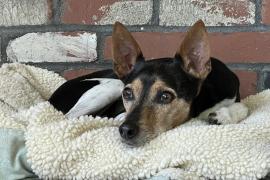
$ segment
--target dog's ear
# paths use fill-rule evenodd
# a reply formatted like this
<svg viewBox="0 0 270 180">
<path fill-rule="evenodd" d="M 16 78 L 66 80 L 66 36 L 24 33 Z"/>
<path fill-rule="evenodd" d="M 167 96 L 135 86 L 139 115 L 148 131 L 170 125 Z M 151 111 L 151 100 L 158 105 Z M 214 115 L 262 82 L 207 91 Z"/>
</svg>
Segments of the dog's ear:
<svg viewBox="0 0 270 180">
<path fill-rule="evenodd" d="M 117 22 L 114 25 L 113 29 L 112 38 L 112 49 L 113 59 L 114 71 L 118 76 L 120 79 L 127 75 L 133 68 L 135 64 L 138 60 L 143 60 L 143 56 L 139 46 L 138 44 L 126 28 L 121 23 Z"/>
<path fill-rule="evenodd" d="M 176 54 L 176 58 L 182 59 L 182 66 L 185 71 L 190 74 L 200 79 L 205 79 L 211 70 L 210 52 L 210 48 L 208 36 L 205 26 L 202 20 L 199 20 L 190 28 L 185 37 L 179 49 Z M 181 58 L 178 58 L 180 54 Z"/>
</svg>

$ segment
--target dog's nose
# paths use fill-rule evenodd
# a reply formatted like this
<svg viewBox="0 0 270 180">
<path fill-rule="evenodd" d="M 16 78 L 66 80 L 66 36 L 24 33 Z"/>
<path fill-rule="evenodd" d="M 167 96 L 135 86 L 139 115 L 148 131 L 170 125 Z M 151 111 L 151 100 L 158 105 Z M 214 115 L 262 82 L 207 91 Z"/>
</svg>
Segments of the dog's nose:
<svg viewBox="0 0 270 180">
<path fill-rule="evenodd" d="M 130 124 L 122 124 L 119 128 L 119 130 L 121 137 L 127 140 L 129 140 L 133 138 L 137 135 L 139 127 L 138 129 L 138 126 Z"/>
</svg>

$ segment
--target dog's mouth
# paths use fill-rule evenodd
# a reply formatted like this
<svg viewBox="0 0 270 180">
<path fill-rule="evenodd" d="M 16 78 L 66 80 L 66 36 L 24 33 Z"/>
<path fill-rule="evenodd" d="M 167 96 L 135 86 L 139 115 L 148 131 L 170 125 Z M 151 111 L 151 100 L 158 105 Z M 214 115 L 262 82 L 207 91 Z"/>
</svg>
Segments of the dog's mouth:
<svg viewBox="0 0 270 180">
<path fill-rule="evenodd" d="M 130 147 L 139 147 L 143 146 L 148 143 L 152 140 L 157 136 L 159 135 L 157 135 L 144 133 L 142 132 L 132 139 L 126 140 L 128 139 L 121 138 L 121 142 L 125 144 Z"/>
<path fill-rule="evenodd" d="M 146 140 L 142 141 L 144 140 L 126 140 L 122 138 L 121 141 L 121 142 L 130 147 L 139 147 L 143 146 L 151 140 L 148 141 Z"/>
<path fill-rule="evenodd" d="M 137 142 L 123 139 L 124 138 L 121 138 L 121 142 L 126 145 L 130 147 L 138 147 L 143 145 L 139 145 Z"/>
</svg>

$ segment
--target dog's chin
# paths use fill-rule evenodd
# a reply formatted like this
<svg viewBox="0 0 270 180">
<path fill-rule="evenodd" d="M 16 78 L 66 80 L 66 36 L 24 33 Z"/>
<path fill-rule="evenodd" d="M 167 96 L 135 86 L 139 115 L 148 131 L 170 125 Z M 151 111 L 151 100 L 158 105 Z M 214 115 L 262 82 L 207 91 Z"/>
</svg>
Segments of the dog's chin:
<svg viewBox="0 0 270 180">
<path fill-rule="evenodd" d="M 153 136 L 149 137 L 143 136 L 139 136 L 131 140 L 128 140 L 122 139 L 122 143 L 123 143 L 130 147 L 135 147 L 133 148 L 137 147 L 141 147 L 148 143 L 153 139 L 155 138 Z"/>
<path fill-rule="evenodd" d="M 130 140 L 126 140 L 122 139 L 122 143 L 128 146 L 129 147 L 133 148 L 140 147 L 144 146 L 147 142 L 148 144 L 148 141 L 142 141 Z"/>
<path fill-rule="evenodd" d="M 121 142 L 125 145 L 131 148 L 139 147 L 143 145 L 144 144 L 141 144 L 135 141 L 128 140 L 122 139 Z"/>
</svg>

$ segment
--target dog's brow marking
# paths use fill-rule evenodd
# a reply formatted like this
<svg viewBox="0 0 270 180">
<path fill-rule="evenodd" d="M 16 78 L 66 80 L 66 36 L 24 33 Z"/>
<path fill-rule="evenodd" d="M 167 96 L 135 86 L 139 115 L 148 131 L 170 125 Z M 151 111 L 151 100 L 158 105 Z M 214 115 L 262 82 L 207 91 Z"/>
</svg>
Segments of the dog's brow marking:
<svg viewBox="0 0 270 180">
<path fill-rule="evenodd" d="M 168 90 L 174 94 L 176 97 L 176 94 L 174 90 L 166 85 L 166 83 L 158 79 L 157 79 L 153 85 L 152 86 L 150 90 L 150 93 L 149 94 L 151 99 L 155 99 L 154 98 L 159 90 Z"/>
<path fill-rule="evenodd" d="M 135 101 L 124 101 L 124 105 L 127 112 L 127 114 L 131 112 L 136 106 L 135 104 L 137 104 L 139 100 L 141 92 L 142 92 L 143 84 L 142 86 L 142 81 L 140 79 L 136 79 L 130 84 L 126 85 L 126 87 L 130 87 L 133 91 L 133 93 L 135 97 Z"/>
<path fill-rule="evenodd" d="M 139 98 L 143 88 L 143 84 L 141 80 L 139 79 L 135 79 L 131 84 L 131 86 L 134 92 L 134 96 L 135 95 L 137 99 Z"/>
</svg>

